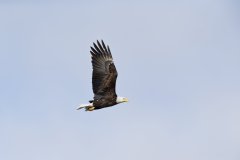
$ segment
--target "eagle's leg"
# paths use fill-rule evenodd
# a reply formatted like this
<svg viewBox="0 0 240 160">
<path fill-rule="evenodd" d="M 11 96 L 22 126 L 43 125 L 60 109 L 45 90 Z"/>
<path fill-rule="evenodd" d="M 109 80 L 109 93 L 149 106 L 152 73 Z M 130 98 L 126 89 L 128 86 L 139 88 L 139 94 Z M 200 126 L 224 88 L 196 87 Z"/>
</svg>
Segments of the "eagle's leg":
<svg viewBox="0 0 240 160">
<path fill-rule="evenodd" d="M 86 108 L 85 106 L 85 111 L 92 111 L 96 108 L 92 106 L 87 106 Z"/>
</svg>

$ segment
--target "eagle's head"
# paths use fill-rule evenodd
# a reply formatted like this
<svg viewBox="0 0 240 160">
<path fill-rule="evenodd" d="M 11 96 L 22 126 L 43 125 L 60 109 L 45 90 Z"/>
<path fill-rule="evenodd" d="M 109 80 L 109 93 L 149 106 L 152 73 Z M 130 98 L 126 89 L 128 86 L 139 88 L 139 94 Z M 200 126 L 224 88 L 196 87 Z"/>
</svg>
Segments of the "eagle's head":
<svg viewBox="0 0 240 160">
<path fill-rule="evenodd" d="M 128 99 L 124 97 L 117 97 L 116 102 L 117 103 L 129 102 L 128 101 Z"/>
</svg>

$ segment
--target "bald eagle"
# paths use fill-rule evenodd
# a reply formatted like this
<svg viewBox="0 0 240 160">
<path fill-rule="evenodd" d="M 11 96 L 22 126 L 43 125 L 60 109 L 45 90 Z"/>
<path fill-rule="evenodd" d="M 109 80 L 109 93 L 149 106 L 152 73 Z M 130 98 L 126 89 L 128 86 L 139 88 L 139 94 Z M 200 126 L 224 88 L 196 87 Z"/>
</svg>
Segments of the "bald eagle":
<svg viewBox="0 0 240 160">
<path fill-rule="evenodd" d="M 118 97 L 115 90 L 116 85 L 116 81 L 118 74 L 115 66 L 113 60 L 111 52 L 109 46 L 106 46 L 102 39 L 101 44 L 97 39 L 97 43 L 93 43 L 93 47 L 91 47 L 91 51 L 90 52 L 92 56 L 92 66 L 93 70 L 92 75 L 92 87 L 94 95 L 94 96 L 93 100 L 90 100 L 88 104 L 81 104 L 77 110 L 85 108 L 86 111 L 91 111 L 108 107 L 124 102 L 128 102 L 128 99 L 124 97 Z"/>
</svg>

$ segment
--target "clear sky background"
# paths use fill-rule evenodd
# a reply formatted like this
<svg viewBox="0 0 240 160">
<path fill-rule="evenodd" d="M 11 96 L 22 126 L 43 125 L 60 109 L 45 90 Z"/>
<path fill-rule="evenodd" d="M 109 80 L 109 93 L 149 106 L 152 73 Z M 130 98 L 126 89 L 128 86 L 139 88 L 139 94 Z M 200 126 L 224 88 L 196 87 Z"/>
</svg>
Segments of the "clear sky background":
<svg viewBox="0 0 240 160">
<path fill-rule="evenodd" d="M 44 1 L 14 1 L 0 0 L 0 146 L 0 160 L 7 160 L 148 160 L 240 160 L 240 9 L 240 4 L 238 0 L 164 1 L 109 1 Z M 119 96 L 129 97 L 129 103 L 121 104 L 113 107 L 92 112 L 76 111 L 78 105 L 92 99 L 91 80 L 90 45 L 98 39 L 102 39 L 110 46 L 119 74 L 117 82 L 117 92 Z"/>
</svg>

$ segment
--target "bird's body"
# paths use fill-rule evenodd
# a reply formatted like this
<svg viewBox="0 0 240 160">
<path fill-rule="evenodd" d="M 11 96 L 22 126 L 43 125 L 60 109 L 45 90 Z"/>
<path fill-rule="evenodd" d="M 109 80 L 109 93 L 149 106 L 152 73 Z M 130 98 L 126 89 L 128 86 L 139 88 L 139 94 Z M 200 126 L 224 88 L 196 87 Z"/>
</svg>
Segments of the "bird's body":
<svg viewBox="0 0 240 160">
<path fill-rule="evenodd" d="M 88 101 L 91 103 L 88 104 L 80 105 L 79 109 L 85 108 L 86 111 L 90 111 L 99 109 L 112 106 L 118 104 L 118 103 L 127 102 L 127 98 L 122 97 L 118 97 L 115 90 L 116 86 L 116 81 L 118 74 L 115 66 L 113 60 L 109 46 L 105 46 L 104 42 L 100 43 L 98 40 L 96 45 L 94 42 L 93 45 L 95 47 L 91 47 L 91 51 L 90 52 L 92 56 L 92 66 L 93 70 L 92 75 L 92 87 L 94 95 L 94 96 L 93 100 Z"/>
</svg>

